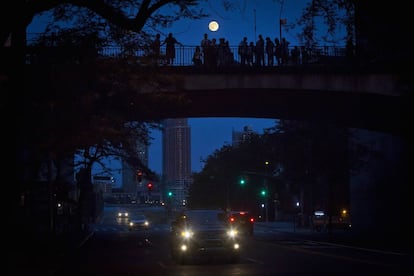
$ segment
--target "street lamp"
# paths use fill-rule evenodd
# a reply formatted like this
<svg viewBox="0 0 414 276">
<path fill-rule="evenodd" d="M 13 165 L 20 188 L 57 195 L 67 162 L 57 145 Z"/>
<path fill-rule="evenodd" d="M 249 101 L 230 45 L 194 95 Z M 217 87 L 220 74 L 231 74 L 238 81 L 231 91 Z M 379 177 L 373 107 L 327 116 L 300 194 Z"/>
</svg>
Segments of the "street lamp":
<svg viewBox="0 0 414 276">
<path fill-rule="evenodd" d="M 283 0 L 279 0 L 280 4 L 280 8 L 279 21 L 279 27 L 280 35 L 279 33 L 280 37 L 279 39 L 281 42 L 282 38 L 282 25 L 286 24 L 286 19 L 282 19 L 282 14 L 284 2 Z"/>
<path fill-rule="evenodd" d="M 264 176 L 264 187 L 261 191 L 261 196 L 264 197 L 264 201 L 266 205 L 265 213 L 266 219 L 265 217 L 266 222 L 269 221 L 268 215 L 269 213 L 269 209 L 268 211 L 269 205 L 269 199 L 267 193 L 268 189 L 269 191 L 268 183 L 268 179 L 267 179 L 269 175 L 268 172 L 268 170 L 270 163 L 267 159 L 264 163 L 265 167 Z"/>
</svg>

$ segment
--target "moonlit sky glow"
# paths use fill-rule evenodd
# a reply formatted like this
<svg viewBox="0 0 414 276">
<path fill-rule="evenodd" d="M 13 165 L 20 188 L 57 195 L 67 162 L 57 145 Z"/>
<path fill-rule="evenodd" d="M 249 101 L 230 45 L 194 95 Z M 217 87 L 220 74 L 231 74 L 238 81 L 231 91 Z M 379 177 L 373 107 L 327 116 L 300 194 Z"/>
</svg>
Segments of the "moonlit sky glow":
<svg viewBox="0 0 414 276">
<path fill-rule="evenodd" d="M 208 33 L 210 38 L 224 38 L 229 41 L 229 45 L 236 45 L 246 36 L 249 41 L 256 41 L 259 34 L 272 37 L 279 37 L 279 18 L 286 18 L 288 24 L 293 23 L 300 15 L 308 0 L 284 0 L 282 5 L 280 0 L 238 0 L 232 1 L 234 8 L 230 11 L 226 11 L 222 4 L 223 0 L 213 0 L 203 4 L 203 8 L 205 12 L 211 15 L 211 17 L 204 18 L 197 21 L 184 19 L 178 22 L 174 22 L 172 27 L 174 36 L 181 42 L 186 45 L 199 45 L 204 33 Z M 296 38 L 296 32 L 290 31 L 283 34 L 293 44 L 299 43 Z M 219 29 L 214 32 L 209 30 L 208 25 L 210 21 L 217 21 L 219 25 Z M 166 36 L 171 29 L 167 29 L 162 35 Z"/>
</svg>

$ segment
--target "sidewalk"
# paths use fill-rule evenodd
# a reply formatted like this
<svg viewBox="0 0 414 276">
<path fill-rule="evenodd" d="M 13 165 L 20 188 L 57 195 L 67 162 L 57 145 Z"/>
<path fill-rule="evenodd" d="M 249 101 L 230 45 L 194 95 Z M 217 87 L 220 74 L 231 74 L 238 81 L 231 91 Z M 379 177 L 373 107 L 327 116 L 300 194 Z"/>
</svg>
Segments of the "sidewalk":
<svg viewBox="0 0 414 276">
<path fill-rule="evenodd" d="M 283 232 L 292 233 L 311 234 L 309 233 L 316 232 L 310 227 L 300 227 L 296 225 L 293 221 L 272 221 L 270 222 L 256 222 L 255 224 L 259 226 L 260 227 L 264 227 L 271 228 L 278 231 Z"/>
<path fill-rule="evenodd" d="M 356 233 L 351 229 L 345 229 L 333 228 L 330 232 L 327 228 L 320 231 L 318 231 L 309 226 L 302 227 L 296 226 L 293 221 L 275 221 L 270 222 L 256 222 L 256 227 L 268 228 L 278 232 L 288 233 L 286 234 L 296 235 L 302 239 L 304 239 L 346 246 L 350 246 L 376 250 L 399 252 L 404 253 L 408 253 L 408 246 L 405 241 L 400 239 L 400 237 L 395 237 L 391 236 L 381 237 L 376 236 L 375 233 L 365 235 Z"/>
</svg>

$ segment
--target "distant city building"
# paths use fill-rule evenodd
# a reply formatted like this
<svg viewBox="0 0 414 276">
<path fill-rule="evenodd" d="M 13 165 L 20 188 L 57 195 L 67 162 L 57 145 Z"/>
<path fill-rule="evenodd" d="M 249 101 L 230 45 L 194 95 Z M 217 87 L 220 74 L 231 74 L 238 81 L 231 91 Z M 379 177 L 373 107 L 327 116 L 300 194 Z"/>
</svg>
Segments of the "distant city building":
<svg viewBox="0 0 414 276">
<path fill-rule="evenodd" d="M 186 200 L 188 193 L 188 189 L 192 182 L 191 169 L 191 130 L 188 124 L 188 119 L 167 119 L 163 121 L 162 144 L 163 153 L 162 164 L 163 181 L 166 189 L 165 193 L 171 192 L 173 194 L 168 198 L 174 206 L 179 206 L 186 205 Z"/>
<path fill-rule="evenodd" d="M 253 134 L 257 134 L 258 133 L 254 132 L 251 126 L 245 126 L 243 129 L 243 131 L 237 131 L 233 130 L 232 133 L 232 145 L 233 147 L 237 147 L 240 143 L 245 141 L 249 139 Z"/>
<path fill-rule="evenodd" d="M 95 189 L 97 189 L 103 192 L 104 194 L 111 193 L 114 185 L 115 180 L 114 179 L 112 176 L 108 176 L 96 175 L 98 176 L 93 176 L 93 183 L 95 187 Z"/>
</svg>

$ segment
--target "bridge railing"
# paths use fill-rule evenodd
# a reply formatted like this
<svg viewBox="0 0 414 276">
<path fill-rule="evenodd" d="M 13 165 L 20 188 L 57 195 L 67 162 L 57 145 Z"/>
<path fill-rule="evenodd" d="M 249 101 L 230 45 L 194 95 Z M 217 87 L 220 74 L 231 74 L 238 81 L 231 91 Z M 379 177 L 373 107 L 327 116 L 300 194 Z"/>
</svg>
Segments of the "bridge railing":
<svg viewBox="0 0 414 276">
<path fill-rule="evenodd" d="M 94 48 L 87 48 L 76 46 L 48 46 L 28 45 L 26 48 L 26 64 L 51 63 L 80 63 L 98 58 L 108 58 L 125 59 L 132 63 L 146 65 L 150 64 L 167 65 L 166 52 L 165 47 L 161 47 L 161 52 L 160 56 L 156 58 L 146 49 L 128 49 L 117 46 L 106 46 L 98 49 Z M 333 58 L 345 58 L 345 47 L 327 46 L 315 47 L 311 49 L 307 49 L 302 46 L 296 46 L 299 50 L 299 55 L 297 60 L 289 59 L 288 65 L 296 65 L 314 63 L 324 63 Z M 194 65 L 192 59 L 197 46 L 178 46 L 175 50 L 175 58 L 170 66 L 190 66 Z M 238 46 L 230 46 L 224 64 L 236 65 L 240 64 L 240 56 L 237 50 Z M 288 51 L 291 53 L 295 46 L 291 46 Z M 274 60 L 274 66 L 278 66 L 275 58 Z M 265 53 L 265 61 L 267 61 L 267 56 Z"/>
</svg>

